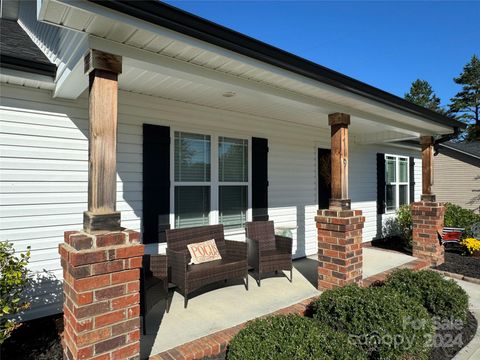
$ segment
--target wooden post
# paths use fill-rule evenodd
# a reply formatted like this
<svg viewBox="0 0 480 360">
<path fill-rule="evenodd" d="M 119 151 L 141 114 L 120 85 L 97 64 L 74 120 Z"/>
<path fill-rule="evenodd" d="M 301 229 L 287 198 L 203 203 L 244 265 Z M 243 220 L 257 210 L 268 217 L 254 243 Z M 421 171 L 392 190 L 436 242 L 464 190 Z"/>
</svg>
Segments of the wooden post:
<svg viewBox="0 0 480 360">
<path fill-rule="evenodd" d="M 120 56 L 105 53 L 91 49 L 85 58 L 85 71 L 89 76 L 89 166 L 88 189 L 88 210 L 84 214 L 84 231 L 91 232 L 106 230 L 114 231 L 120 229 L 120 213 L 116 211 L 116 158 L 117 124 L 118 82 L 118 75 L 122 70 L 122 60 Z"/>
<path fill-rule="evenodd" d="M 331 190 L 330 209 L 343 210 L 350 210 L 351 206 L 351 202 L 348 195 L 348 126 L 350 123 L 350 115 L 342 113 L 329 114 L 329 124 L 331 127 Z"/>
<path fill-rule="evenodd" d="M 432 192 L 433 178 L 433 167 L 434 141 L 432 136 L 421 136 L 420 141 L 422 152 L 422 190 L 421 201 L 436 201 L 435 196 Z"/>
</svg>

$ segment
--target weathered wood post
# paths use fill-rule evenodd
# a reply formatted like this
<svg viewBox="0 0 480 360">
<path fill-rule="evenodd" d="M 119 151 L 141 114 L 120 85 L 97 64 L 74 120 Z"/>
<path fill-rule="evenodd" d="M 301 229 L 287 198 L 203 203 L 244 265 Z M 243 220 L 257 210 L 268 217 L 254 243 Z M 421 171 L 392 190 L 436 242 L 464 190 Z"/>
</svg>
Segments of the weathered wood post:
<svg viewBox="0 0 480 360">
<path fill-rule="evenodd" d="M 65 231 L 64 241 L 59 247 L 64 278 L 64 353 L 66 359 L 124 359 L 139 358 L 140 348 L 139 270 L 142 263 L 143 245 L 139 244 L 139 233 L 121 228 L 120 213 L 116 211 L 116 147 L 118 92 L 118 76 L 122 70 L 122 57 L 91 49 L 85 58 L 85 71 L 89 78 L 89 154 L 88 185 L 88 210 L 84 214 L 83 231 Z"/>
<path fill-rule="evenodd" d="M 331 198 L 329 204 L 329 209 L 319 209 L 316 218 L 318 237 L 318 288 L 323 290 L 345 285 L 349 283 L 361 283 L 362 277 L 362 231 L 365 219 L 361 210 L 351 210 L 351 201 L 348 194 L 348 127 L 350 123 L 350 115 L 342 113 L 329 114 L 329 124 L 331 128 Z"/>
<path fill-rule="evenodd" d="M 436 196 L 432 193 L 433 177 L 434 138 L 430 136 L 421 136 L 420 141 L 422 152 L 422 190 L 421 201 L 412 204 L 412 212 L 413 232 L 412 236 L 413 256 L 427 261 L 432 265 L 439 265 L 444 263 L 444 249 L 439 240 L 438 233 L 442 231 L 444 223 L 444 205 L 436 201 Z"/>
</svg>

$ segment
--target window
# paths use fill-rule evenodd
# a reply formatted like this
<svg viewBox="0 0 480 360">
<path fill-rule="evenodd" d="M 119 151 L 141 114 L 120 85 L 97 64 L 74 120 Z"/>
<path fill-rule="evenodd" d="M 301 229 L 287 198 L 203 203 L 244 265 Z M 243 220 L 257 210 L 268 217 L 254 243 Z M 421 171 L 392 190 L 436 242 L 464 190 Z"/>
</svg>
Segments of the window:
<svg viewBox="0 0 480 360">
<path fill-rule="evenodd" d="M 211 168 L 210 164 L 211 160 L 211 138 L 207 135 L 202 135 L 179 132 L 175 132 L 174 139 L 174 220 L 175 228 L 200 226 L 209 224 L 210 210 Z"/>
<path fill-rule="evenodd" d="M 406 157 L 402 157 L 391 155 L 385 155 L 385 176 L 386 190 L 385 188 L 386 211 L 391 212 L 395 211 L 402 205 L 409 203 L 409 159 Z"/>
<path fill-rule="evenodd" d="M 173 203 L 174 228 L 199 226 L 220 223 L 227 229 L 243 228 L 248 218 L 249 198 L 249 140 L 221 136 L 217 137 L 176 131 L 174 135 L 174 170 Z"/>
<path fill-rule="evenodd" d="M 243 139 L 239 139 L 219 137 L 218 149 L 219 175 L 218 173 L 219 183 L 219 222 L 224 224 L 225 228 L 238 228 L 243 227 L 246 221 L 248 204 L 248 141 Z"/>
</svg>

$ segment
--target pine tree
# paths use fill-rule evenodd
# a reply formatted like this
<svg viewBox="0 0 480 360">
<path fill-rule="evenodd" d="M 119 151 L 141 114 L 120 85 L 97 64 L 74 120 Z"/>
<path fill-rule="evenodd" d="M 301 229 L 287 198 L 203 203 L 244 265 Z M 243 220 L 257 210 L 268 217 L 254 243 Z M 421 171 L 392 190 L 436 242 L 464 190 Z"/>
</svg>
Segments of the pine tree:
<svg viewBox="0 0 480 360">
<path fill-rule="evenodd" d="M 449 113 L 468 124 L 466 137 L 467 141 L 480 140 L 480 59 L 475 55 L 473 55 L 469 63 L 464 66 L 463 71 L 458 77 L 454 78 L 455 83 L 462 86 L 462 90 L 453 97 L 449 106 Z"/>
<path fill-rule="evenodd" d="M 440 106 L 440 98 L 436 96 L 436 95 L 428 81 L 419 79 L 416 79 L 411 85 L 409 92 L 405 94 L 404 98 L 409 101 L 413 103 L 429 109 L 440 113 L 444 113 L 444 110 Z"/>
</svg>

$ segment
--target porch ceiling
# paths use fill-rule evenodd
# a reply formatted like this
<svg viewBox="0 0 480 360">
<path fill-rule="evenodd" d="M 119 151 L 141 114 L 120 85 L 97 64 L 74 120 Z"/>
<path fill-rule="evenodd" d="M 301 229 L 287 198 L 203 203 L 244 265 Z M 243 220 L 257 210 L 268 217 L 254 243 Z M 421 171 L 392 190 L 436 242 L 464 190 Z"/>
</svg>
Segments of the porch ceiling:
<svg viewBox="0 0 480 360">
<path fill-rule="evenodd" d="M 129 91 L 259 116 L 327 128 L 327 113 L 346 112 L 352 115 L 351 130 L 360 142 L 394 141 L 415 138 L 419 136 L 452 133 L 452 128 L 359 96 L 262 62 L 144 21 L 113 11 L 87 1 L 61 1 L 43 0 L 39 13 L 42 21 L 89 34 L 89 47 L 121 55 L 124 59 L 124 70 L 119 79 L 120 88 Z M 230 97 L 221 96 L 228 92 L 234 92 L 236 96 Z M 83 86 L 87 86 L 85 78 Z"/>
</svg>

